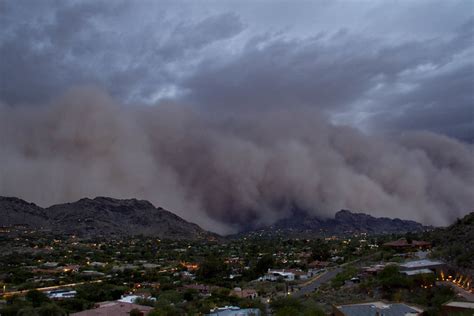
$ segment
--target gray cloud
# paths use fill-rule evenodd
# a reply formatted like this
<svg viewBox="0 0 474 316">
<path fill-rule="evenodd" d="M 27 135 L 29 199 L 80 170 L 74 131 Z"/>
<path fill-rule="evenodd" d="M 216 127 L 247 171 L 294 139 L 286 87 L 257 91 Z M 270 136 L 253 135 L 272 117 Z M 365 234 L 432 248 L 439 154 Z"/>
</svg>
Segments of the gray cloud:
<svg viewBox="0 0 474 316">
<path fill-rule="evenodd" d="M 242 30 L 243 26 L 238 17 L 231 13 L 221 13 L 183 22 L 168 15 L 166 8 L 161 9 L 155 5 L 149 11 L 147 6 L 135 6 L 131 3 L 102 1 L 69 2 L 55 1 L 45 2 L 41 5 L 34 1 L 6 2 L 3 9 L 9 17 L 0 25 L 5 28 L 0 35 L 0 46 L 1 98 L 10 104 L 23 103 L 35 103 L 49 100 L 57 91 L 79 84 L 95 84 L 103 87 L 113 94 L 126 100 L 148 100 L 164 86 L 172 85 L 178 78 L 189 55 L 196 56 L 203 48 L 216 42 L 236 35 Z M 28 9 L 29 3 L 38 10 Z"/>
</svg>

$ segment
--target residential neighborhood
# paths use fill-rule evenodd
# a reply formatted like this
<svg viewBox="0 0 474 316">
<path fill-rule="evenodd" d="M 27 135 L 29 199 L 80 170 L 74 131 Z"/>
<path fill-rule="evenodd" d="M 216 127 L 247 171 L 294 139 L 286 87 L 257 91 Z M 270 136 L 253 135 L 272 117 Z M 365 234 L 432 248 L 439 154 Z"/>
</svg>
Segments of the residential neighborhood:
<svg viewBox="0 0 474 316">
<path fill-rule="evenodd" d="M 472 276 L 467 269 L 462 269 L 436 256 L 430 241 L 413 241 L 410 247 L 392 246 L 403 244 L 407 241 L 390 235 L 368 236 L 364 234 L 342 237 L 335 236 L 311 239 L 269 239 L 256 237 L 206 242 L 167 240 L 144 237 L 96 240 L 82 239 L 73 235 L 66 238 L 49 233 L 11 228 L 0 237 L 9 244 L 0 257 L 2 264 L 1 279 L 3 299 L 0 304 L 1 315 L 14 315 L 31 301 L 33 305 L 46 306 L 75 315 L 175 315 L 188 314 L 215 315 L 285 315 L 293 309 L 306 310 L 313 315 L 353 315 L 354 311 L 385 311 L 397 315 L 403 312 L 418 315 L 435 310 L 437 314 L 452 310 L 471 310 L 474 298 Z"/>
</svg>

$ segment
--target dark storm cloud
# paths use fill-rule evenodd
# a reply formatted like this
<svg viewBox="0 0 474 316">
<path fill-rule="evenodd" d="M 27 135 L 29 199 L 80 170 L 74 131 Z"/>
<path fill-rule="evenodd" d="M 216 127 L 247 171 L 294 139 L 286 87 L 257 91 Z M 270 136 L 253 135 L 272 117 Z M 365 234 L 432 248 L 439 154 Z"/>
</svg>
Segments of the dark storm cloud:
<svg viewBox="0 0 474 316">
<path fill-rule="evenodd" d="M 9 104 L 42 102 L 47 100 L 59 91 L 77 84 L 95 84 L 103 87 L 115 95 L 127 99 L 141 100 L 152 96 L 161 86 L 174 83 L 178 74 L 173 64 L 215 42 L 238 34 L 243 27 L 238 17 L 230 13 L 221 13 L 190 21 L 182 22 L 166 15 L 166 9 L 154 6 L 153 14 L 145 12 L 147 8 L 142 6 L 134 7 L 132 3 L 101 1 L 72 2 L 54 1 L 45 2 L 27 1 L 4 2 L 3 10 L 6 16 L 1 25 L 5 28 L 0 36 L 0 48 L 1 98 Z"/>
<path fill-rule="evenodd" d="M 346 1 L 308 2 L 288 8 L 288 2 L 274 2 L 271 16 L 267 7 L 259 4 L 252 8 L 239 2 L 200 2 L 200 6 L 190 3 L 143 1 L 0 1 L 0 194 L 18 196 L 44 205 L 98 195 L 146 198 L 214 231 L 227 232 L 250 225 L 268 224 L 288 215 L 289 206 L 296 205 L 313 215 L 328 216 L 343 207 L 379 215 L 409 218 L 432 224 L 445 224 L 471 210 L 474 204 L 474 159 L 472 143 L 473 137 L 473 33 L 472 2 L 437 2 L 433 1 L 354 4 Z M 296 15 L 301 18 L 300 25 L 290 26 Z M 96 88 L 77 89 L 80 84 Z"/>
<path fill-rule="evenodd" d="M 467 140 L 474 138 L 472 126 L 474 119 L 474 99 L 472 91 L 474 83 L 472 56 L 473 25 L 471 19 L 455 31 L 452 38 L 437 38 L 388 44 L 378 39 L 360 37 L 343 31 L 302 40 L 292 40 L 264 37 L 250 41 L 236 58 L 219 62 L 210 59 L 203 61 L 197 71 L 182 84 L 190 92 L 186 101 L 212 106 L 214 110 L 221 108 L 239 111 L 248 107 L 256 106 L 260 109 L 282 107 L 314 106 L 330 114 L 349 111 L 359 103 L 372 103 L 366 110 L 370 115 L 367 125 L 376 125 L 378 129 L 401 130 L 409 129 L 430 130 Z M 419 74 L 425 66 L 430 69 L 425 74 Z M 408 91 L 404 91 L 403 86 L 410 86 Z"/>
<path fill-rule="evenodd" d="M 392 92 L 387 95 L 383 93 L 374 97 L 380 105 L 376 106 L 378 114 L 371 118 L 372 123 L 377 129 L 384 128 L 392 131 L 409 130 L 428 130 L 458 138 L 472 143 L 474 139 L 474 65 L 472 61 L 474 57 L 474 18 L 471 18 L 459 28 L 455 38 L 433 51 L 444 52 L 444 57 L 436 61 L 428 59 L 416 69 L 409 70 L 399 75 L 399 81 L 410 87 L 404 91 Z M 388 87 L 380 90 L 387 90 Z"/>
</svg>

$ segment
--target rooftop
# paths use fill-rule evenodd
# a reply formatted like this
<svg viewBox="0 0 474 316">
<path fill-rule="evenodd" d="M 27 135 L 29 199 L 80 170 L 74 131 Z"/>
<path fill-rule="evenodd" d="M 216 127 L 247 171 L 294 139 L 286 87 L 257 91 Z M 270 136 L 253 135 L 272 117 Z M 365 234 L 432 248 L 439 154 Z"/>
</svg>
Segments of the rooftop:
<svg viewBox="0 0 474 316">
<path fill-rule="evenodd" d="M 347 316 L 399 316 L 418 315 L 424 312 L 420 309 L 401 303 L 389 304 L 382 302 L 371 302 L 369 303 L 336 306 L 337 309 Z"/>
<path fill-rule="evenodd" d="M 401 272 L 407 275 L 410 276 L 421 274 L 432 274 L 433 272 L 434 271 L 425 268 L 423 269 L 419 269 L 407 271 L 403 271 Z"/>
<path fill-rule="evenodd" d="M 384 246 L 393 247 L 426 247 L 431 245 L 431 243 L 426 241 L 422 241 L 414 240 L 409 243 L 406 239 L 403 238 L 398 240 L 385 243 Z"/>
<path fill-rule="evenodd" d="M 242 309 L 238 307 L 234 306 L 224 306 L 226 307 L 217 308 L 213 310 L 210 311 L 212 312 L 206 315 L 211 316 L 243 316 L 256 315 L 260 315 L 260 310 L 258 309 Z"/>
<path fill-rule="evenodd" d="M 444 263 L 440 261 L 428 260 L 429 259 L 425 259 L 421 260 L 411 261 L 401 264 L 400 267 L 405 268 L 420 268 L 424 267 L 433 266 L 443 265 Z"/>
<path fill-rule="evenodd" d="M 453 302 L 449 302 L 442 305 L 444 306 L 457 307 L 469 309 L 473 309 L 474 311 L 474 302 L 469 302 L 451 301 Z"/>
<path fill-rule="evenodd" d="M 153 309 L 152 307 L 122 302 L 118 302 L 114 301 L 115 302 L 107 302 L 99 303 L 97 307 L 92 309 L 70 314 L 72 316 L 112 316 L 110 315 L 119 316 L 129 316 L 131 310 L 136 309 L 142 312 L 146 315 Z"/>
</svg>

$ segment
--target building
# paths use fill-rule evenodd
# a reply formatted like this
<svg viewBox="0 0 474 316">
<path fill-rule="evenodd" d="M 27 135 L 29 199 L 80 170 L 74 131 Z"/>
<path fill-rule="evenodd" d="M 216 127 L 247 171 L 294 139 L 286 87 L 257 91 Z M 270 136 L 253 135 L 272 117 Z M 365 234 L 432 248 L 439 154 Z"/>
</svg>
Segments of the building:
<svg viewBox="0 0 474 316">
<path fill-rule="evenodd" d="M 474 302 L 467 302 L 451 301 L 442 305 L 441 310 L 441 315 L 443 316 L 458 315 L 474 315 Z"/>
<path fill-rule="evenodd" d="M 154 297 L 149 296 L 147 297 L 144 295 L 122 295 L 120 299 L 116 301 L 120 302 L 129 303 L 134 303 L 139 299 L 147 300 L 152 301 L 156 301 L 156 298 Z"/>
<path fill-rule="evenodd" d="M 423 259 L 424 260 L 419 260 L 406 262 L 400 265 L 400 270 L 403 271 L 407 271 L 420 270 L 427 269 L 437 273 L 441 271 L 446 267 L 445 263 L 438 261 Z"/>
<path fill-rule="evenodd" d="M 431 247 L 431 243 L 426 241 L 421 241 L 413 240 L 410 242 L 403 238 L 398 240 L 389 242 L 383 244 L 384 247 L 391 248 L 397 250 L 421 249 L 430 249 Z"/>
<path fill-rule="evenodd" d="M 47 297 L 54 300 L 60 300 L 64 299 L 73 298 L 76 296 L 77 292 L 74 290 L 69 290 L 65 289 L 67 290 L 57 290 L 46 292 Z"/>
<path fill-rule="evenodd" d="M 401 271 L 401 273 L 406 275 L 407 276 L 412 276 L 424 274 L 425 275 L 429 274 L 433 274 L 433 271 L 429 269 L 424 268 L 422 269 L 411 270 Z"/>
<path fill-rule="evenodd" d="M 416 307 L 401 303 L 397 303 L 391 304 L 379 301 L 367 303 L 333 306 L 333 315 L 336 316 L 411 316 L 422 315 L 423 311 L 422 309 Z"/>
<path fill-rule="evenodd" d="M 308 264 L 308 268 L 315 269 L 324 269 L 328 268 L 328 266 L 332 263 L 325 261 L 321 261 L 315 260 L 317 261 L 312 261 L 312 262 Z"/>
<path fill-rule="evenodd" d="M 311 274 L 300 269 L 288 269 L 284 271 L 286 272 L 295 274 L 294 275 L 294 278 L 300 280 L 307 280 L 311 275 Z"/>
<path fill-rule="evenodd" d="M 137 310 L 141 312 L 143 316 L 148 315 L 154 308 L 149 306 L 144 306 L 131 303 L 120 302 L 116 301 L 111 302 L 104 302 L 96 304 L 95 308 L 75 313 L 69 314 L 72 316 L 130 316 L 130 312 L 133 310 Z"/>
<path fill-rule="evenodd" d="M 208 316 L 258 316 L 261 314 L 259 309 L 241 309 L 240 307 L 234 306 L 227 306 L 223 307 L 219 307 L 211 310 L 209 314 L 206 315 Z"/>
<path fill-rule="evenodd" d="M 252 289 L 242 289 L 238 287 L 235 287 L 230 293 L 231 296 L 236 296 L 240 298 L 247 298 L 254 299 L 258 297 L 258 294 L 256 290 Z"/>
<path fill-rule="evenodd" d="M 292 272 L 287 271 L 283 270 L 275 270 L 269 269 L 267 273 L 261 278 L 265 281 L 277 281 L 281 280 L 290 281 L 294 281 L 295 279 L 295 274 Z"/>
<path fill-rule="evenodd" d="M 199 294 L 204 295 L 210 295 L 213 290 L 218 289 L 218 287 L 216 286 L 212 286 L 200 284 L 190 284 L 188 285 L 184 285 L 182 288 L 182 290 L 193 290 L 198 292 Z"/>
<path fill-rule="evenodd" d="M 365 267 L 362 268 L 360 275 L 364 277 L 370 276 L 374 276 L 376 275 L 385 269 L 385 267 L 393 265 L 398 266 L 398 263 L 394 262 L 388 262 L 386 263 L 380 264 L 376 264 L 371 266 Z"/>
</svg>

